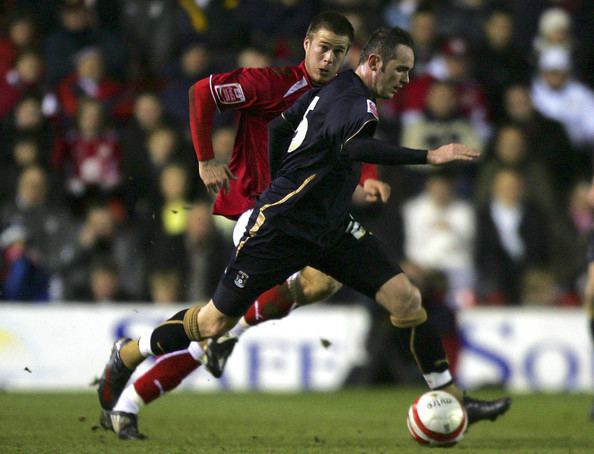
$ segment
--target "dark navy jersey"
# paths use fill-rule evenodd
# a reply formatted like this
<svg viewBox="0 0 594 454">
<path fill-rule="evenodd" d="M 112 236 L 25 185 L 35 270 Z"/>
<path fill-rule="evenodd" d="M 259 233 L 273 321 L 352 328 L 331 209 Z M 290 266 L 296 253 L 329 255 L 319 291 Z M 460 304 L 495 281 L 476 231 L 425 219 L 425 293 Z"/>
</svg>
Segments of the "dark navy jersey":
<svg viewBox="0 0 594 454">
<path fill-rule="evenodd" d="M 292 126 L 295 131 L 293 138 L 276 176 L 269 188 L 259 197 L 253 217 L 258 217 L 252 230 L 255 234 L 262 224 L 266 223 L 280 229 L 288 235 L 323 245 L 329 245 L 345 230 L 350 218 L 348 212 L 353 192 L 358 184 L 361 164 L 350 160 L 347 152 L 343 150 L 344 145 L 355 137 L 372 137 L 378 121 L 375 99 L 356 74 L 350 70 L 342 73 L 326 86 L 311 90 L 301 97 L 283 116 Z"/>
</svg>

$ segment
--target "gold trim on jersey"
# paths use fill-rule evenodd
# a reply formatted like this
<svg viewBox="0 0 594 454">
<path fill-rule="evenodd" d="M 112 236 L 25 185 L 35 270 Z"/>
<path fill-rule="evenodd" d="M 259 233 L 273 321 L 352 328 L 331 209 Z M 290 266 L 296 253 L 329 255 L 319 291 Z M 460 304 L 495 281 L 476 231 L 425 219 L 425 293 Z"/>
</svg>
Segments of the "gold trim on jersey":
<svg viewBox="0 0 594 454">
<path fill-rule="evenodd" d="M 242 248 L 249 239 L 256 235 L 258 231 L 265 222 L 266 218 L 264 211 L 270 207 L 276 206 L 284 203 L 294 196 L 300 192 L 315 178 L 317 174 L 312 174 L 304 180 L 298 188 L 284 196 L 283 198 L 273 203 L 263 205 L 259 210 L 257 218 L 254 224 L 248 232 L 246 239 L 240 241 L 237 247 L 236 252 L 236 257 Z"/>
<path fill-rule="evenodd" d="M 344 142 L 341 147 L 341 152 L 345 145 L 362 131 L 362 130 L 368 123 L 373 122 L 378 122 L 378 120 L 374 118 L 375 119 L 370 119 L 364 122 L 359 129 Z"/>
</svg>

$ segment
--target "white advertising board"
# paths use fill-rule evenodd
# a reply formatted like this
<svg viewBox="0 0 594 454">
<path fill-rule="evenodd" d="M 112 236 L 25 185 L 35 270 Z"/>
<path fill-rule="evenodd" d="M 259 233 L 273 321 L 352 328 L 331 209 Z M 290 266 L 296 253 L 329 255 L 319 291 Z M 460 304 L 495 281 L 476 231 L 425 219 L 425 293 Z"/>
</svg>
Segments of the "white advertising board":
<svg viewBox="0 0 594 454">
<path fill-rule="evenodd" d="M 528 308 L 514 309 L 477 309 L 461 312 L 458 318 L 463 336 L 464 345 L 460 361 L 458 379 L 463 386 L 470 388 L 491 384 L 501 384 L 516 391 L 591 391 L 594 387 L 594 366 L 592 344 L 588 330 L 588 321 L 584 310 L 577 308 Z"/>
<path fill-rule="evenodd" d="M 1 304 L 0 309 L 0 389 L 88 389 L 93 378 L 99 375 L 108 355 L 113 340 L 121 336 L 137 337 L 179 310 L 176 306 L 160 307 L 141 305 L 70 305 L 32 306 Z M 514 391 L 587 391 L 594 389 L 594 360 L 585 313 L 580 309 L 473 309 L 459 312 L 459 322 L 464 341 L 458 372 L 458 379 L 462 386 L 469 389 L 484 385 L 500 384 Z M 353 366 L 365 364 L 365 341 L 370 324 L 368 313 L 361 307 L 318 305 L 299 309 L 283 320 L 267 322 L 247 332 L 238 344 L 222 379 L 216 380 L 201 368 L 181 384 L 185 389 L 217 390 L 221 389 L 287 391 L 338 389 Z"/>
<path fill-rule="evenodd" d="M 94 378 L 100 374 L 114 340 L 122 336 L 135 337 L 150 330 L 162 321 L 181 309 L 174 306 L 160 307 L 149 306 L 109 305 L 90 306 L 83 305 L 29 306 L 6 304 L 0 306 L 0 389 L 87 389 Z M 299 309 L 283 320 L 267 322 L 245 333 L 232 355 L 223 378 L 217 381 L 201 367 L 183 383 L 183 387 L 195 389 L 219 389 L 292 391 L 297 390 L 326 390 L 339 388 L 351 369 L 365 361 L 364 345 L 369 323 L 367 312 L 359 307 L 333 307 L 318 305 Z"/>
</svg>

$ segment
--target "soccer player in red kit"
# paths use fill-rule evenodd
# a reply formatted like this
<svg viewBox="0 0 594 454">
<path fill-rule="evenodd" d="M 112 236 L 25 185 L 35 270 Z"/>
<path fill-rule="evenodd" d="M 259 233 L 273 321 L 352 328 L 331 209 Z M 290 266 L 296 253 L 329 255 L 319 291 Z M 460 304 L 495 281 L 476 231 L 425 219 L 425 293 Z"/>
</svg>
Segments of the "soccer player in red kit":
<svg viewBox="0 0 594 454">
<path fill-rule="evenodd" d="M 195 83 L 190 90 L 190 125 L 201 178 L 209 192 L 217 195 L 212 212 L 238 221 L 234 233 L 234 241 L 241 236 L 257 197 L 268 187 L 271 180 L 268 152 L 268 122 L 287 109 L 310 88 L 324 84 L 333 79 L 341 66 L 353 39 L 353 28 L 345 17 L 337 13 L 325 12 L 315 17 L 310 24 L 304 40 L 305 60 L 296 66 L 262 68 L 242 68 L 226 73 L 212 75 Z M 109 428 L 114 420 L 114 427 L 120 438 L 142 438 L 137 429 L 137 416 L 140 407 L 174 388 L 203 362 L 215 377 L 221 376 L 225 364 L 239 336 L 248 328 L 264 321 L 284 317 L 295 307 L 324 299 L 335 293 L 342 285 L 328 276 L 311 268 L 306 268 L 260 296 L 236 326 L 228 334 L 210 342 L 206 353 L 200 344 L 193 342 L 188 349 L 161 356 L 151 369 L 124 390 L 131 372 L 125 368 L 116 371 L 108 366 L 100 382 L 99 397 L 102 408 L 102 426 Z M 231 160 L 228 166 L 214 157 L 212 139 L 213 120 L 217 109 L 221 111 L 234 110 L 239 112 L 238 128 Z M 367 201 L 388 200 L 390 187 L 377 179 L 377 167 L 367 164 L 362 171 L 360 182 Z M 124 340 L 115 343 L 112 355 L 116 356 Z"/>
</svg>

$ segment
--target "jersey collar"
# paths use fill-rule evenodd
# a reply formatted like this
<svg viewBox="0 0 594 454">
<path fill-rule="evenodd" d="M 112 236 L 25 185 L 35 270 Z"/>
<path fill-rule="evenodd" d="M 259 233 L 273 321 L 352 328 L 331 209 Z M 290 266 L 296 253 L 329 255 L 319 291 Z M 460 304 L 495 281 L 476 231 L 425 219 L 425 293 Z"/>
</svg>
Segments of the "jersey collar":
<svg viewBox="0 0 594 454">
<path fill-rule="evenodd" d="M 302 60 L 300 64 L 298 66 L 302 72 L 304 76 L 310 87 L 316 86 L 315 85 L 313 81 L 307 71 L 304 60 Z"/>
</svg>

